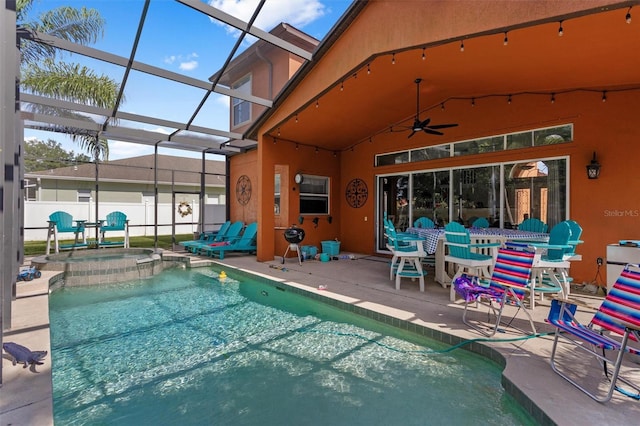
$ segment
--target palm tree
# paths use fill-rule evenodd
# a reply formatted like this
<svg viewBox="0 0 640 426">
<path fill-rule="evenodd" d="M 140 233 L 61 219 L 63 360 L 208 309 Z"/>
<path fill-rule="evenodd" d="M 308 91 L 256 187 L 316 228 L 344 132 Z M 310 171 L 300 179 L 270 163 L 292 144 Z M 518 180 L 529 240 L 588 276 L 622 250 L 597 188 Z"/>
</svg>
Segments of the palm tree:
<svg viewBox="0 0 640 426">
<path fill-rule="evenodd" d="M 41 13 L 34 21 L 28 16 L 35 0 L 18 0 L 16 5 L 17 23 L 17 31 L 19 36 L 21 56 L 21 90 L 35 94 L 110 109 L 115 106 L 120 88 L 118 83 L 107 76 L 99 76 L 86 66 L 62 61 L 63 52 L 43 43 L 35 42 L 30 35 L 35 31 L 53 36 L 79 44 L 86 45 L 95 43 L 104 33 L 105 22 L 97 10 L 83 7 L 81 9 L 65 6 Z M 99 158 L 108 159 L 108 143 L 93 132 L 75 128 L 58 126 L 47 126 L 46 130 L 52 130 L 69 134 L 73 140 L 79 143 L 80 147 L 93 155 L 98 162 Z M 31 105 L 30 109 L 49 114 L 90 121 L 89 117 L 67 110 Z"/>
</svg>

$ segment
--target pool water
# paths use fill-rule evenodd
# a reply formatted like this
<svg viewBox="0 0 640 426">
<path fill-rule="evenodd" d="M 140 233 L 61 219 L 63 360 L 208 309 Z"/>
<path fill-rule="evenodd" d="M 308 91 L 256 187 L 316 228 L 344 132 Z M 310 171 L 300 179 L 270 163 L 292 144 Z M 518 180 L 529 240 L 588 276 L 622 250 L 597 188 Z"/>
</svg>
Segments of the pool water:
<svg viewBox="0 0 640 426">
<path fill-rule="evenodd" d="M 244 280 L 219 283 L 215 270 L 170 270 L 146 280 L 103 286 L 63 288 L 51 294 L 50 301 L 55 425 L 359 425 L 491 424 L 496 425 L 534 424 L 532 420 L 502 391 L 499 367 L 484 358 L 462 350 L 440 353 L 446 346 L 268 285 Z"/>
</svg>

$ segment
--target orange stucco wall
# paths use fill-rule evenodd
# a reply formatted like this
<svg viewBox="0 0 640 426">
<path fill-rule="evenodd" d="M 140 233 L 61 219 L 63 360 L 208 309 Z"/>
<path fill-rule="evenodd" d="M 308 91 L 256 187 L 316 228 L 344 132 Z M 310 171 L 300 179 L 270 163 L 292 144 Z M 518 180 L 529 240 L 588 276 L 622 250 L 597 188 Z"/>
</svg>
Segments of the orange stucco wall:
<svg viewBox="0 0 640 426">
<path fill-rule="evenodd" d="M 431 2 L 430 12 L 416 16 L 414 2 L 382 2 L 372 1 L 343 36 L 266 122 L 260 131 L 258 150 L 233 158 L 232 173 L 256 173 L 260 199 L 257 213 L 260 221 L 258 260 L 265 261 L 281 255 L 286 247 L 280 227 L 297 222 L 298 206 L 297 189 L 292 176 L 297 172 L 331 176 L 331 225 L 322 217 L 317 229 L 306 219 L 303 226 L 307 232 L 305 243 L 318 245 L 321 240 L 339 238 L 342 250 L 363 253 L 375 253 L 376 207 L 375 175 L 379 174 L 445 168 L 461 165 L 565 156 L 569 157 L 569 217 L 582 224 L 584 244 L 578 247 L 584 261 L 573 263 L 571 272 L 576 282 L 591 281 L 596 273 L 596 257 L 606 257 L 606 245 L 622 239 L 640 239 L 640 201 L 634 196 L 640 183 L 640 175 L 634 172 L 639 152 L 640 130 L 634 124 L 640 105 L 640 97 L 637 91 L 610 92 L 605 104 L 597 92 L 573 92 L 559 95 L 553 105 L 546 95 L 522 95 L 509 104 L 502 98 L 479 99 L 473 108 L 468 102 L 447 102 L 446 118 L 436 108 L 429 113 L 434 122 L 448 122 L 448 117 L 455 116 L 465 123 L 454 140 L 461 140 L 570 123 L 574 124 L 574 142 L 565 144 L 425 162 L 374 168 L 374 156 L 378 153 L 395 151 L 426 145 L 419 137 L 407 139 L 406 135 L 391 133 L 377 135 L 374 140 L 337 153 L 320 149 L 318 153 L 311 147 L 279 140 L 274 144 L 273 138 L 264 133 L 337 80 L 363 59 L 377 52 L 480 31 L 516 22 L 528 21 L 613 2 L 595 1 L 535 2 L 485 2 L 482 8 L 473 7 L 474 2 Z M 356 209 L 347 206 L 344 194 L 347 183 L 354 178 L 364 179 L 369 189 L 369 199 L 363 207 Z M 287 191 L 288 203 L 277 219 L 273 212 L 273 178 L 275 167 L 287 176 L 282 191 Z M 601 177 L 596 180 L 587 180 L 585 169 L 595 151 L 602 166 Z M 402 31 L 379 31 L 378 28 L 402 28 Z M 327 138 L 339 130 L 327 129 Z M 437 143 L 451 142 L 445 135 Z"/>
</svg>

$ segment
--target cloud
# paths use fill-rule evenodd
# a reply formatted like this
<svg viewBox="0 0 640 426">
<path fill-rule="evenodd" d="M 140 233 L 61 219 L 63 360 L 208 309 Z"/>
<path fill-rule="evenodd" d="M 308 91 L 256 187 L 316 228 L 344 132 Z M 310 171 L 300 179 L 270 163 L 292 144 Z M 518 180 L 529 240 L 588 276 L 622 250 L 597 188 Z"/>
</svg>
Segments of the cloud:
<svg viewBox="0 0 640 426">
<path fill-rule="evenodd" d="M 326 6 L 319 0 L 269 0 L 261 10 L 255 22 L 256 27 L 269 31 L 283 21 L 300 29 L 325 15 L 326 11 Z M 244 21 L 249 21 L 256 8 L 258 0 L 209 0 L 210 5 Z M 229 28 L 229 32 L 237 32 L 237 30 Z"/>
<path fill-rule="evenodd" d="M 172 65 L 178 61 L 178 69 L 185 71 L 189 71 L 193 70 L 198 67 L 198 61 L 194 59 L 200 56 L 195 52 L 189 54 L 183 55 L 182 54 L 176 55 L 169 55 L 164 58 L 164 64 Z"/>
<path fill-rule="evenodd" d="M 179 69 L 185 71 L 190 71 L 198 67 L 198 62 L 194 60 L 191 61 L 185 62 L 181 62 L 179 66 Z"/>
</svg>

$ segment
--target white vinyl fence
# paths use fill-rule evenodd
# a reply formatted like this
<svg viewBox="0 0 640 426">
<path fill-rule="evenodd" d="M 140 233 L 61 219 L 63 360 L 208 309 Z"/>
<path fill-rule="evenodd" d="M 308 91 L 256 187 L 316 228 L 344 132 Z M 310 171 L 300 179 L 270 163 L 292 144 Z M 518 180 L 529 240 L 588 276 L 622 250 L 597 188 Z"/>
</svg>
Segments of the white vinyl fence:
<svg viewBox="0 0 640 426">
<path fill-rule="evenodd" d="M 49 215 L 56 211 L 64 211 L 72 215 L 74 219 L 96 222 L 95 203 L 80 202 L 76 203 L 27 201 L 24 208 L 25 212 L 24 224 L 25 230 L 24 241 L 46 241 Z M 100 202 L 98 219 L 105 219 L 107 214 L 113 211 L 120 211 L 126 214 L 129 221 L 129 236 L 153 236 L 155 232 L 154 228 L 155 218 L 155 207 L 153 203 L 116 203 Z M 183 217 L 177 212 L 178 204 L 174 207 L 167 203 L 160 203 L 158 207 L 158 235 L 172 235 L 172 211 L 175 207 L 175 234 L 187 234 L 199 232 L 199 203 L 191 203 L 192 213 Z M 225 205 L 205 204 L 205 223 L 204 230 L 217 230 L 225 220 Z M 123 232 L 110 232 L 106 237 L 116 237 L 123 236 Z M 87 237 L 95 238 L 95 229 L 88 229 Z"/>
</svg>

